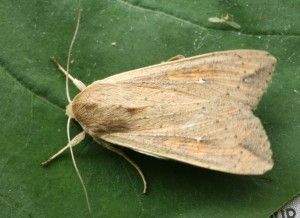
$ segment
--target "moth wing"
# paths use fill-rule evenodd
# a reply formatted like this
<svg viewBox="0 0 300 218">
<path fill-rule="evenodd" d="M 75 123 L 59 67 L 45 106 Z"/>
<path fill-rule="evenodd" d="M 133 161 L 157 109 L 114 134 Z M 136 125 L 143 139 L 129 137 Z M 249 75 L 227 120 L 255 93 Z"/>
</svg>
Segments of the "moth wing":
<svg viewBox="0 0 300 218">
<path fill-rule="evenodd" d="M 275 67 L 276 59 L 266 51 L 252 50 L 233 50 L 227 51 L 211 53 L 159 64 L 122 73 L 107 78 L 94 83 L 127 83 L 133 85 L 147 87 L 156 87 L 174 90 L 196 96 L 202 99 L 215 98 L 228 98 L 240 102 L 253 108 L 256 107 L 263 93 L 271 80 L 273 71 Z"/>
<path fill-rule="evenodd" d="M 262 174 L 273 167 L 270 145 L 266 134 L 258 118 L 253 115 L 250 109 L 255 107 L 271 79 L 276 59 L 267 52 L 252 50 L 236 50 L 232 51 L 218 52 L 160 64 L 123 73 L 93 83 L 73 100 L 73 111 L 80 110 L 80 116 L 75 116 L 82 125 L 96 140 L 101 139 L 151 155 L 175 160 L 206 168 L 237 174 Z M 91 118 L 89 111 L 94 114 L 94 108 L 99 116 L 96 120 Z M 86 109 L 86 113 L 82 113 L 82 108 Z"/>
<path fill-rule="evenodd" d="M 203 115 L 202 111 L 195 112 L 193 118 L 179 124 L 163 128 L 151 129 L 147 129 L 147 123 L 145 123 L 145 130 L 122 132 L 115 132 L 102 135 L 101 139 L 121 146 L 129 148 L 148 155 L 164 158 L 171 159 L 201 167 L 236 174 L 259 175 L 269 170 L 273 167 L 272 154 L 267 136 L 258 118 L 253 115 L 251 111 L 241 104 L 237 106 L 233 103 L 221 101 L 215 103 L 215 109 L 210 109 Z"/>
</svg>

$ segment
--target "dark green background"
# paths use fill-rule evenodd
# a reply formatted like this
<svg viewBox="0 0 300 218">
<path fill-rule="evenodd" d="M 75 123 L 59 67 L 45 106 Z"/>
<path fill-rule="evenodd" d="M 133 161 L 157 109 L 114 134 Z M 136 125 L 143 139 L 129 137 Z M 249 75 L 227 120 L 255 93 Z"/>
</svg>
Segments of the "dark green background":
<svg viewBox="0 0 300 218">
<path fill-rule="evenodd" d="M 81 2 L 82 18 L 79 37 L 73 52 L 72 73 L 87 84 L 116 73 L 157 63 L 179 54 L 190 56 L 220 50 L 246 48 L 268 50 L 279 60 L 272 84 L 263 98 L 255 114 L 261 119 L 271 141 L 275 164 L 273 170 L 262 176 L 238 176 L 215 172 L 170 161 L 165 161 L 128 151 L 129 156 L 137 162 L 143 170 L 150 185 L 148 195 L 142 195 L 142 184 L 136 172 L 125 160 L 106 150 L 88 138 L 77 148 L 75 154 L 89 193 L 94 217 L 267 217 L 300 190 L 300 38 L 300 1 L 269 1 L 265 0 L 241 1 L 236 0 L 218 1 L 200 1 L 176 0 L 166 1 L 150 0 L 136 1 L 110 0 L 103 1 L 91 0 Z M 41 168 L 39 164 L 67 143 L 64 110 L 67 103 L 64 88 L 64 78 L 50 62 L 49 57 L 55 55 L 62 63 L 66 61 L 67 50 L 73 33 L 77 14 L 78 2 L 69 0 L 41 1 L 0 0 L 0 124 L 0 217 L 80 217 L 89 216 L 82 190 L 67 153 L 46 169 Z M 225 15 L 232 14 L 235 21 L 241 25 L 240 32 L 227 26 L 208 23 L 207 18 Z M 81 130 L 78 125 L 73 124 L 72 135 Z M 73 87 L 72 96 L 77 92 Z"/>
</svg>

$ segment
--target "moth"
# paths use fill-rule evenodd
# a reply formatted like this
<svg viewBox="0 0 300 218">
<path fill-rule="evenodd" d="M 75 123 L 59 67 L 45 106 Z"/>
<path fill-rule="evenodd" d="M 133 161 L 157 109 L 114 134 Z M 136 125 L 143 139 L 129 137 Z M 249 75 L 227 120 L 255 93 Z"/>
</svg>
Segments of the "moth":
<svg viewBox="0 0 300 218">
<path fill-rule="evenodd" d="M 267 135 L 260 121 L 253 113 L 268 85 L 271 81 L 275 66 L 276 60 L 269 52 L 257 50 L 231 50 L 217 52 L 186 58 L 180 56 L 167 62 L 114 75 L 104 79 L 96 81 L 87 86 L 69 74 L 69 61 L 66 70 L 56 62 L 59 68 L 75 85 L 80 91 L 69 103 L 66 109 L 69 127 L 71 118 L 79 123 L 83 130 L 71 140 L 68 127 L 69 144 L 42 164 L 45 165 L 69 148 L 71 153 L 75 168 L 83 184 L 82 179 L 75 163 L 72 148 L 83 140 L 86 133 L 93 137 L 96 141 L 127 159 L 139 172 L 144 182 L 144 192 L 146 192 L 146 183 L 144 175 L 137 165 L 122 151 L 120 147 L 128 148 L 144 154 L 160 158 L 173 160 L 200 167 L 228 173 L 244 175 L 260 175 L 273 168 L 272 153 Z M 70 59 L 71 49 L 74 42 L 74 37 L 70 46 L 68 60 Z"/>
<path fill-rule="evenodd" d="M 208 21 L 212 23 L 225 24 L 226 24 L 236 29 L 240 29 L 242 27 L 232 19 L 234 18 L 228 14 L 227 15 L 219 18 L 220 17 L 212 17 L 208 18 Z"/>
</svg>

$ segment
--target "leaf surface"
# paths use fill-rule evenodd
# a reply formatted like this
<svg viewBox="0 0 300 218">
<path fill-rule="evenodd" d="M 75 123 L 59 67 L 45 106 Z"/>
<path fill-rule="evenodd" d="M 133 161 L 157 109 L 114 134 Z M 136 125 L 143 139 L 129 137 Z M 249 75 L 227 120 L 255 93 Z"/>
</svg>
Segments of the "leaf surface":
<svg viewBox="0 0 300 218">
<path fill-rule="evenodd" d="M 300 135 L 300 4 L 299 0 L 270 2 L 266 1 L 185 1 L 131 0 L 100 1 L 93 0 L 81 2 L 82 16 L 79 36 L 73 51 L 71 71 L 73 75 L 87 84 L 99 79 L 128 70 L 158 63 L 178 54 L 190 56 L 221 50 L 248 48 L 266 50 L 270 52 L 279 60 L 272 84 L 260 103 L 255 113 L 261 120 L 271 141 L 275 164 L 273 170 L 262 176 L 239 176 L 216 172 L 194 167 L 171 161 L 160 160 L 130 151 L 127 154 L 138 163 L 148 179 L 149 191 L 148 195 L 142 195 L 142 184 L 136 172 L 125 160 L 104 149 L 88 137 L 76 150 L 75 154 L 89 193 L 94 217 L 267 217 L 300 191 L 300 151 L 299 147 Z M 88 212 L 81 186 L 72 166 L 71 159 L 67 153 L 46 169 L 41 168 L 39 164 L 67 143 L 66 132 L 66 119 L 64 109 L 67 103 L 64 88 L 64 78 L 50 62 L 49 57 L 56 56 L 64 65 L 68 48 L 75 27 L 78 5 L 75 1 L 16 1 L 2 0 L 0 10 L 1 17 L 0 52 L 0 142 L 0 217 L 87 217 Z M 240 25 L 242 29 L 237 30 L 227 25 L 210 23 L 207 18 L 224 16 L 228 13 L 233 16 L 234 21 Z M 80 131 L 80 127 L 73 123 L 72 132 L 73 136 Z M 72 97 L 78 90 L 72 89 Z"/>
</svg>

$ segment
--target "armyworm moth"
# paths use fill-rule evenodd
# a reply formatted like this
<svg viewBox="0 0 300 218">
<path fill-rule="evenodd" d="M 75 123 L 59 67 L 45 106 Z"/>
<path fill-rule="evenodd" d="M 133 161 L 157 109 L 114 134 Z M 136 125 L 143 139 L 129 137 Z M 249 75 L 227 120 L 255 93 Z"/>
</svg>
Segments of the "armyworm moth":
<svg viewBox="0 0 300 218">
<path fill-rule="evenodd" d="M 217 52 L 186 58 L 179 56 L 167 62 L 118 74 L 105 79 L 96 81 L 87 86 L 69 74 L 69 67 L 71 51 L 79 25 L 79 16 L 75 33 L 69 51 L 67 66 L 66 70 L 56 62 L 59 68 L 67 77 L 66 88 L 69 101 L 66 111 L 68 118 L 68 133 L 69 143 L 42 165 L 44 165 L 69 148 L 76 171 L 82 183 L 87 199 L 87 193 L 74 159 L 72 148 L 83 140 L 86 133 L 92 136 L 96 141 L 127 159 L 139 172 L 144 182 L 144 192 L 146 192 L 146 182 L 143 174 L 137 165 L 125 155 L 119 147 L 125 147 L 147 155 L 174 160 L 196 166 L 228 173 L 244 175 L 260 175 L 273 168 L 272 154 L 269 141 L 261 122 L 252 112 L 258 104 L 261 97 L 271 81 L 276 62 L 275 58 L 266 51 L 254 50 L 234 50 Z M 69 132 L 70 119 L 76 120 L 84 130 L 71 140 Z M 69 78 L 80 91 L 71 101 L 68 92 L 68 80 Z"/>
</svg>

